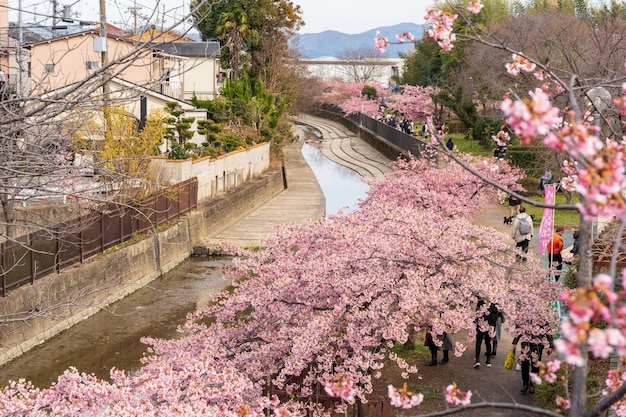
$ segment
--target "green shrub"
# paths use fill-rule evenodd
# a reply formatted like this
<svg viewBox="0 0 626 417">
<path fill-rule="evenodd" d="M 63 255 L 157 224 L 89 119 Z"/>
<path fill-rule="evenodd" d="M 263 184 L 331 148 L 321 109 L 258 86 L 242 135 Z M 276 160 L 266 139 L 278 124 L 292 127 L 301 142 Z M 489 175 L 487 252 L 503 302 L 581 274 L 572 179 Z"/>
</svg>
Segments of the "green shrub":
<svg viewBox="0 0 626 417">
<path fill-rule="evenodd" d="M 553 410 L 556 408 L 555 403 L 557 396 L 566 397 L 564 383 L 566 376 L 565 371 L 561 370 L 557 374 L 557 381 L 553 384 L 544 383 L 535 386 L 535 397 L 536 405 L 542 409 Z M 599 401 L 602 397 L 598 395 L 604 383 L 609 367 L 609 359 L 591 359 L 589 362 L 589 371 L 587 379 L 587 391 L 589 394 L 589 406 L 592 406 Z M 567 375 L 568 381 L 568 386 L 572 386 L 572 372 L 571 368 Z"/>
<path fill-rule="evenodd" d="M 246 147 L 246 142 L 245 138 L 237 134 L 233 133 L 226 133 L 221 136 L 221 142 L 225 153 L 233 151 L 241 147 Z"/>
<path fill-rule="evenodd" d="M 376 89 L 372 86 L 364 85 L 366 86 L 363 86 L 361 94 L 366 97 L 370 100 L 374 100 L 377 98 L 377 94 Z"/>
<path fill-rule="evenodd" d="M 485 117 L 478 119 L 472 130 L 474 139 L 478 140 L 485 148 L 491 148 L 495 147 L 495 143 L 491 137 L 494 136 L 499 132 L 504 123 L 503 120 L 497 120 Z"/>
<path fill-rule="evenodd" d="M 539 148 L 528 146 L 507 146 L 507 159 L 513 164 L 524 170 L 534 169 L 538 164 L 537 158 L 539 154 Z"/>
<path fill-rule="evenodd" d="M 169 159 L 178 160 L 187 159 L 191 157 L 190 153 L 185 152 L 187 151 L 177 143 L 176 143 L 174 144 L 173 144 L 169 153 L 168 156 Z"/>
</svg>

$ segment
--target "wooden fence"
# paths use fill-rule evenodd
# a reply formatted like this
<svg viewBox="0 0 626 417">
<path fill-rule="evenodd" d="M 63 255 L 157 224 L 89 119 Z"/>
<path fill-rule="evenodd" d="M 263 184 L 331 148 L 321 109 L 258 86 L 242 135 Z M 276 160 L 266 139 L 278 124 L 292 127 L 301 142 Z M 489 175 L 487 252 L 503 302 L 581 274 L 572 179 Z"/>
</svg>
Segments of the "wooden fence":
<svg viewBox="0 0 626 417">
<path fill-rule="evenodd" d="M 75 219 L 70 222 L 56 225 L 47 230 L 42 230 L 11 241 L 0 243 L 0 295 L 4 298 L 9 290 L 28 284 L 33 284 L 36 280 L 79 263 L 118 244 L 128 241 L 135 235 L 147 232 L 158 226 L 169 222 L 197 208 L 197 197 L 198 183 L 195 177 L 168 188 L 161 193 L 152 197 L 140 205 L 119 205 L 111 204 L 105 210 Z"/>
<path fill-rule="evenodd" d="M 341 415 L 344 417 L 392 417 L 392 406 L 388 398 L 382 398 L 380 399 L 368 399 L 368 403 L 362 403 L 358 398 L 353 405 L 349 406 L 346 413 Z M 314 394 L 305 398 L 296 398 L 304 402 L 312 402 L 327 410 L 332 410 L 341 400 L 338 398 L 327 396 L 319 384 L 314 390 Z M 287 401 L 293 398 L 291 394 L 283 390 L 279 390 L 272 387 L 265 392 L 270 396 L 275 396 L 282 401 Z M 312 416 L 313 412 L 309 411 L 307 417 Z"/>
</svg>

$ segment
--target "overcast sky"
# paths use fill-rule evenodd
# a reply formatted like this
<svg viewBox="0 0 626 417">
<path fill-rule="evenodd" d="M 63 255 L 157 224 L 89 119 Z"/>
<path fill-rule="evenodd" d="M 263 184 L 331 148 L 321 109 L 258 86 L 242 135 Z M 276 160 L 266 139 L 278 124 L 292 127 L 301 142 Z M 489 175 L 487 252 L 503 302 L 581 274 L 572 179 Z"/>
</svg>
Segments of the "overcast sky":
<svg viewBox="0 0 626 417">
<path fill-rule="evenodd" d="M 300 5 L 306 25 L 301 29 L 300 33 L 316 33 L 328 30 L 334 30 L 350 34 L 359 33 L 381 26 L 387 26 L 407 22 L 421 24 L 427 7 L 433 4 L 435 0 L 394 0 L 390 1 L 374 0 L 291 0 L 296 4 Z M 168 24 L 175 18 L 180 19 L 189 9 L 190 0 L 162 0 L 158 1 L 140 0 L 106 0 L 107 21 L 112 24 L 132 26 L 133 22 L 129 8 L 136 8 L 140 14 L 149 16 L 158 2 L 158 14 L 168 16 Z M 12 21 L 17 21 L 16 7 L 21 3 L 23 11 L 22 16 L 23 21 L 31 23 L 36 22 L 43 23 L 44 17 L 52 14 L 52 0 L 9 0 L 9 7 L 13 9 L 10 15 Z M 99 21 L 99 0 L 57 0 L 58 8 L 62 9 L 64 5 L 70 5 L 75 19 Z"/>
<path fill-rule="evenodd" d="M 328 30 L 334 30 L 350 34 L 359 33 L 381 26 L 386 26 L 408 22 L 419 24 L 423 23 L 426 8 L 434 4 L 434 0 L 394 0 L 390 1 L 372 0 L 291 0 L 296 4 L 300 5 L 306 25 L 301 29 L 300 33 L 316 33 Z"/>
</svg>

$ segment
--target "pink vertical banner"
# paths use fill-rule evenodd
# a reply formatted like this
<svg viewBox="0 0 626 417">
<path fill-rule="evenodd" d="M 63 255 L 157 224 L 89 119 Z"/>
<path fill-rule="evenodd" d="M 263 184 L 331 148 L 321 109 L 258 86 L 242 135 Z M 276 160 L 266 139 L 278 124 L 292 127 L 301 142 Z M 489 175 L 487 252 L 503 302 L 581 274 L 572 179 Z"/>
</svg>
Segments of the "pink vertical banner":
<svg viewBox="0 0 626 417">
<path fill-rule="evenodd" d="M 544 208 L 542 219 L 539 230 L 539 254 L 544 254 L 546 251 L 547 244 L 553 233 L 553 208 Z M 544 200 L 545 204 L 555 204 L 555 184 L 546 184 L 544 188 L 545 194 L 545 198 Z"/>
</svg>

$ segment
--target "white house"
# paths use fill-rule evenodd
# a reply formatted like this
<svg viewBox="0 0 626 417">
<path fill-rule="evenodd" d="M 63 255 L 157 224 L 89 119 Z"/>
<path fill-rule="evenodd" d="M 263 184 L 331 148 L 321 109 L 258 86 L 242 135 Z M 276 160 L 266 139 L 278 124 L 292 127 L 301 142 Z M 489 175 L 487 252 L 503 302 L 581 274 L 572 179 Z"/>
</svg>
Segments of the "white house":
<svg viewBox="0 0 626 417">
<path fill-rule="evenodd" d="M 330 81 L 334 80 L 356 82 L 376 82 L 387 88 L 396 84 L 392 77 L 402 75 L 403 62 L 403 58 L 385 57 L 370 57 L 361 59 L 347 60 L 328 56 L 311 59 L 300 59 L 299 63 L 306 67 L 311 76 L 318 77 L 324 80 Z"/>
<path fill-rule="evenodd" d="M 220 76 L 220 47 L 219 42 L 170 42 L 164 43 L 154 44 L 154 47 L 162 51 L 162 53 L 182 58 L 180 70 L 184 81 L 181 86 L 182 90 L 182 98 L 190 101 L 193 95 L 202 100 L 213 99 L 219 94 L 218 90 L 222 83 Z"/>
</svg>

